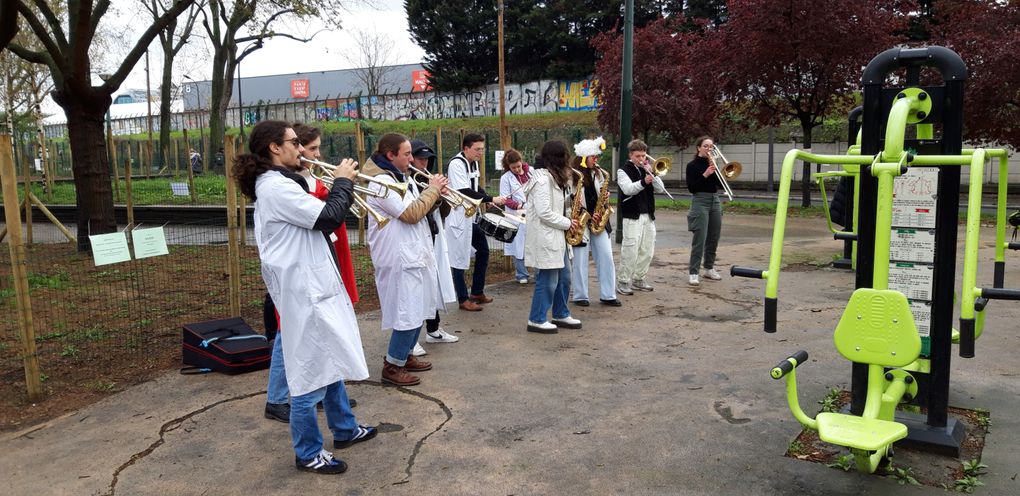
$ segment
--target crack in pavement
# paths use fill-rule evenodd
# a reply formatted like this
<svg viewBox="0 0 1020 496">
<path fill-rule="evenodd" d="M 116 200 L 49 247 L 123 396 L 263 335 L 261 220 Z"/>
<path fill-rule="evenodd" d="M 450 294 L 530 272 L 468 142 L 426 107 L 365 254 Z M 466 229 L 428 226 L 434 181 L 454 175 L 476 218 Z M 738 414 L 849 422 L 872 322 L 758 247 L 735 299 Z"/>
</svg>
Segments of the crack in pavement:
<svg viewBox="0 0 1020 496">
<path fill-rule="evenodd" d="M 409 483 L 412 475 L 412 470 L 417 456 L 426 440 L 444 427 L 446 423 L 452 419 L 452 410 L 441 400 L 435 397 L 403 387 L 384 385 L 382 383 L 370 382 L 365 382 L 368 384 L 378 385 L 386 388 L 392 387 L 399 392 L 415 396 L 436 403 L 442 410 L 447 418 L 442 422 L 433 430 L 417 441 L 405 467 L 405 478 L 390 485 L 396 485 Z"/>
<path fill-rule="evenodd" d="M 146 449 L 131 456 L 132 457 L 114 471 L 112 480 L 109 486 L 109 492 L 105 493 L 104 496 L 114 496 L 120 473 L 137 462 L 150 454 L 157 448 L 165 443 L 165 434 L 172 431 L 180 427 L 183 422 L 197 415 L 205 412 L 219 405 L 229 402 L 246 399 L 260 395 L 265 395 L 267 392 L 263 390 L 257 392 L 245 394 L 224 399 L 211 404 L 164 423 L 161 427 L 159 433 L 159 439 L 155 441 Z"/>
</svg>

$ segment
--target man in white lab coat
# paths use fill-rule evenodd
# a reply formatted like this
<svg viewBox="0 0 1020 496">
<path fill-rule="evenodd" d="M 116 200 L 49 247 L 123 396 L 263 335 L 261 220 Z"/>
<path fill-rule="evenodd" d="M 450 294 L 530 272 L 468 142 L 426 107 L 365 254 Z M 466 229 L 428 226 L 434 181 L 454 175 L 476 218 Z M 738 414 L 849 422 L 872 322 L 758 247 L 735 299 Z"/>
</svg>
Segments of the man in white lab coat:
<svg viewBox="0 0 1020 496">
<path fill-rule="evenodd" d="M 453 209 L 446 226 L 446 235 L 449 247 L 449 259 L 460 309 L 468 311 L 482 311 L 481 305 L 491 302 L 492 298 L 484 294 L 485 279 L 489 257 L 488 240 L 478 225 L 474 223 L 475 216 L 469 217 L 464 216 L 464 207 L 459 206 Z M 462 152 L 452 157 L 447 168 L 450 188 L 456 189 L 468 197 L 498 206 L 505 205 L 505 198 L 501 196 L 492 197 L 486 193 L 481 182 L 481 175 L 479 164 L 485 153 L 485 138 L 481 135 L 472 133 L 465 135 L 462 141 Z M 475 266 L 469 295 L 464 277 L 470 263 L 472 249 L 475 249 Z"/>
<path fill-rule="evenodd" d="M 290 425 L 297 469 L 324 474 L 337 474 L 346 471 L 347 465 L 323 448 L 323 439 L 317 423 L 315 404 L 322 400 L 335 448 L 342 448 L 373 438 L 377 432 L 374 427 L 359 425 L 350 409 L 342 380 L 363 380 L 369 377 L 356 319 L 350 299 L 342 284 L 335 260 L 335 252 L 327 236 L 343 221 L 352 200 L 356 163 L 346 158 L 334 171 L 334 183 L 325 202 L 308 195 L 303 178 L 294 173 L 300 166 L 298 159 L 302 146 L 290 124 L 280 121 L 262 121 L 252 129 L 248 145 L 250 152 L 237 157 L 232 174 L 243 194 L 255 202 L 255 233 L 264 281 L 279 313 L 281 326 L 286 336 L 282 343 L 287 381 L 291 394 Z"/>
</svg>

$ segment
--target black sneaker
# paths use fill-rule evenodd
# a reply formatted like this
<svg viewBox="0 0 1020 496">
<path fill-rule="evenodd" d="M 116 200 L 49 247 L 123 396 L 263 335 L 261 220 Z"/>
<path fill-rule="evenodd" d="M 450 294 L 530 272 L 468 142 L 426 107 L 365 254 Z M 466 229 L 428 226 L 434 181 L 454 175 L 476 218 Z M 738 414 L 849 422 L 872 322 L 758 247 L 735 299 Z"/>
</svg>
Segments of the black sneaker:
<svg viewBox="0 0 1020 496">
<path fill-rule="evenodd" d="M 343 441 L 338 440 L 334 440 L 334 448 L 339 449 L 344 449 L 358 443 L 369 440 L 375 437 L 378 432 L 375 427 L 369 426 L 359 425 L 357 433 L 351 439 Z"/>
<path fill-rule="evenodd" d="M 604 299 L 600 299 L 601 304 L 609 306 L 618 307 L 622 306 L 622 302 L 619 301 L 621 300 L 615 299 L 608 300 Z"/>
<path fill-rule="evenodd" d="M 344 461 L 334 458 L 332 453 L 322 449 L 319 454 L 311 460 L 305 462 L 295 457 L 295 465 L 299 470 L 322 474 L 339 474 L 347 471 L 347 465 Z"/>
<path fill-rule="evenodd" d="M 289 420 L 291 407 L 289 403 L 280 404 L 266 403 L 264 414 L 265 418 L 285 423 L 289 423 Z"/>
<path fill-rule="evenodd" d="M 591 304 L 590 303 L 589 300 L 574 300 L 573 303 L 578 306 L 587 307 Z"/>
</svg>

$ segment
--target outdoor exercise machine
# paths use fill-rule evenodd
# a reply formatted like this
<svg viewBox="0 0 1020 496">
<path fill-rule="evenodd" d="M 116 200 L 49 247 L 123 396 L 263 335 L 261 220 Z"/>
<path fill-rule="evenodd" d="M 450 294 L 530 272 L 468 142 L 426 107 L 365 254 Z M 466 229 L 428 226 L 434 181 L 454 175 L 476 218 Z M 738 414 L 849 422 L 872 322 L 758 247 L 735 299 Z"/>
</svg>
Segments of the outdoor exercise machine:
<svg viewBox="0 0 1020 496">
<path fill-rule="evenodd" d="M 768 271 L 734 265 L 731 275 L 766 279 L 765 332 L 776 332 L 778 278 L 789 189 L 794 160 L 861 167 L 857 175 L 856 228 L 856 288 L 835 330 L 836 349 L 853 363 L 851 405 L 848 413 L 826 413 L 810 420 L 797 404 L 794 368 L 808 357 L 799 351 L 771 371 L 774 378 L 787 377 L 788 400 L 795 417 L 805 426 L 818 430 L 822 440 L 851 448 L 860 470 L 872 473 L 896 441 L 956 456 L 965 433 L 962 424 L 947 416 L 951 345 L 958 341 L 960 357 L 974 357 L 974 342 L 983 329 L 985 308 L 990 299 L 1020 299 L 1020 291 L 1002 288 L 1005 243 L 1006 155 L 1003 150 L 962 150 L 962 101 L 967 69 L 957 54 L 941 46 L 916 49 L 892 49 L 875 56 L 863 74 L 864 92 L 860 148 L 852 147 L 847 156 L 820 156 L 794 149 L 785 157 Z M 983 166 L 988 157 L 1000 158 L 994 288 L 976 287 Z M 952 330 L 961 166 L 970 167 L 960 332 Z M 943 85 L 921 86 L 921 69 L 935 69 L 941 76 Z M 901 400 L 928 408 L 926 417 L 895 410 Z M 886 86 L 890 75 L 903 68 L 903 86 Z M 935 137 L 936 123 L 942 133 Z M 915 134 L 908 139 L 908 128 Z"/>
</svg>

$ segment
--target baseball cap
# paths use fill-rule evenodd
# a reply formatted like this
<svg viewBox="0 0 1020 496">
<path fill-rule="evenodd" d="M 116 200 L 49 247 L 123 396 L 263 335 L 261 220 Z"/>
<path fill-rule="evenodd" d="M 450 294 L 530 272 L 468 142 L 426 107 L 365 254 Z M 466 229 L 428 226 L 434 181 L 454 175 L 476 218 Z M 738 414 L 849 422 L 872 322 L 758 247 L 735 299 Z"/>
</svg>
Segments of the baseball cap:
<svg viewBox="0 0 1020 496">
<path fill-rule="evenodd" d="M 412 153 L 413 157 L 418 158 L 431 158 L 436 156 L 435 152 L 425 143 L 419 140 L 411 140 Z"/>
</svg>

